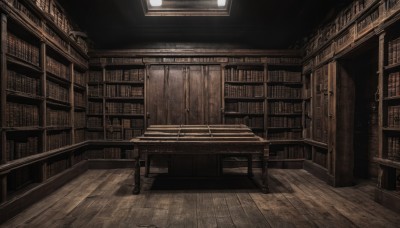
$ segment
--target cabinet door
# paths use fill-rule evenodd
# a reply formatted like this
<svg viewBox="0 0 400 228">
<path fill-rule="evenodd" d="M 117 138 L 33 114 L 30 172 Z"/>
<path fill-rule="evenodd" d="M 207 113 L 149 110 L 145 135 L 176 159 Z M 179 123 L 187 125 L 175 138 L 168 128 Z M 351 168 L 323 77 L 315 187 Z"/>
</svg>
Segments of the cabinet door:
<svg viewBox="0 0 400 228">
<path fill-rule="evenodd" d="M 212 66 L 192 65 L 173 65 L 167 66 L 157 65 L 149 66 L 149 75 L 147 87 L 147 99 L 146 101 L 148 113 L 148 124 L 221 124 L 221 71 L 219 65 Z"/>
<path fill-rule="evenodd" d="M 167 116 L 167 107 L 165 93 L 165 87 L 167 86 L 165 78 L 166 71 L 164 66 L 160 65 L 153 65 L 148 68 L 147 91 L 146 98 L 148 125 L 162 124 L 166 124 Z"/>
</svg>

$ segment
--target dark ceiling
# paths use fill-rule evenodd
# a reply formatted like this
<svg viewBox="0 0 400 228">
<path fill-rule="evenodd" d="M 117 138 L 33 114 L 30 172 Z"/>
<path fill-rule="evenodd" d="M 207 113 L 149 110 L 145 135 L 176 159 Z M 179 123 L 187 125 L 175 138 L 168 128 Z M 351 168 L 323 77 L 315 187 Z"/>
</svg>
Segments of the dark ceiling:
<svg viewBox="0 0 400 228">
<path fill-rule="evenodd" d="M 297 41 L 302 40 L 310 34 L 316 26 L 331 18 L 334 14 L 351 0 L 233 0 L 230 17 L 171 17 L 149 16 L 145 17 L 140 0 L 60 0 L 61 4 L 81 30 L 87 33 L 93 44 L 93 48 L 100 49 L 113 49 L 163 47 L 165 48 L 196 43 L 197 46 L 233 46 L 245 48 L 278 49 L 294 48 Z"/>
</svg>

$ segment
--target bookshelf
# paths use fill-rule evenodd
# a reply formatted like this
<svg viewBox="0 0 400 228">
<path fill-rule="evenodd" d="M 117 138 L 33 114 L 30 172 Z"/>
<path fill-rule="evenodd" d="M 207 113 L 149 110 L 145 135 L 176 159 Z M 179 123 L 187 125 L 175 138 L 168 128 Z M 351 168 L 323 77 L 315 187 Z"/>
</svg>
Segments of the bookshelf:
<svg viewBox="0 0 400 228">
<path fill-rule="evenodd" d="M 268 60 L 266 67 L 267 73 L 266 87 L 267 85 L 267 97 L 266 136 L 270 144 L 269 149 L 270 157 L 270 161 L 275 161 L 282 166 L 291 168 L 302 167 L 302 162 L 304 159 L 303 142 L 303 138 L 302 134 L 303 126 L 302 120 L 303 116 L 303 83 L 301 67 L 301 59 L 291 58 L 272 58 Z M 288 160 L 293 164 L 289 165 Z"/>
<path fill-rule="evenodd" d="M 376 155 L 375 160 L 379 165 L 378 186 L 375 193 L 375 197 L 377 201 L 396 210 L 400 210 L 396 203 L 400 202 L 400 190 L 399 186 L 400 172 L 400 124 L 399 120 L 400 102 L 400 31 L 399 33 L 400 23 L 396 22 L 387 28 L 385 33 L 380 36 L 380 46 L 384 53 L 381 59 L 381 72 L 383 92 L 381 100 L 382 104 L 382 112 L 383 116 L 381 126 L 381 140 L 382 144 L 378 154 Z M 393 1 L 389 1 L 385 6 L 390 7 Z"/>
<path fill-rule="evenodd" d="M 236 63 L 229 63 L 224 68 L 224 124 L 244 124 L 250 127 L 255 133 L 261 137 L 265 137 L 265 70 L 264 64 L 259 62 L 240 62 Z"/>
<path fill-rule="evenodd" d="M 132 62 L 127 58 L 121 58 L 101 64 L 96 64 L 96 61 L 100 62 L 100 60 L 92 60 L 91 69 L 89 73 L 88 90 L 88 114 L 87 125 L 88 129 L 87 136 L 87 140 L 109 140 L 126 141 L 142 134 L 145 127 L 145 104 L 144 100 L 145 88 L 145 68 L 143 64 L 136 62 Z"/>
<path fill-rule="evenodd" d="M 1 50 L 0 61 L 1 67 L 0 78 L 2 82 L 0 90 L 1 120 L 0 161 L 0 221 L 14 214 L 24 206 L 33 201 L 25 199 L 31 194 L 39 194 L 47 189 L 54 189 L 78 173 L 83 171 L 83 158 L 82 151 L 78 152 L 84 141 L 86 110 L 86 75 L 88 60 L 86 45 L 83 39 L 78 45 L 76 38 L 69 38 L 69 32 L 73 29 L 68 18 L 56 2 L 51 1 L 6 0 L 0 2 L 1 6 L 0 12 Z M 40 5 L 46 1 L 47 6 Z"/>
</svg>

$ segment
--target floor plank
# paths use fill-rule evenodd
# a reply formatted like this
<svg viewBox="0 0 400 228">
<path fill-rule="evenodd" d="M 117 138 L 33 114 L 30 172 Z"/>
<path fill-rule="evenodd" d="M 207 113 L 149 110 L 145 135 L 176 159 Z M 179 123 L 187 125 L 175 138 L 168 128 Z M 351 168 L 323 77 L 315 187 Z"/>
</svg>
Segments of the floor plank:
<svg viewBox="0 0 400 228">
<path fill-rule="evenodd" d="M 363 181 L 353 187 L 334 188 L 314 177 L 304 170 L 291 170 L 271 169 L 269 173 L 271 194 L 263 194 L 253 185 L 242 181 L 243 175 L 236 179 L 230 175 L 228 180 L 198 180 L 199 188 L 194 187 L 197 181 L 189 181 L 186 189 L 182 179 L 170 179 L 160 180 L 154 175 L 149 178 L 143 178 L 143 186 L 141 194 L 132 196 L 133 178 L 133 172 L 129 169 L 117 169 L 115 170 L 90 170 L 70 182 L 39 202 L 35 204 L 0 226 L 1 227 L 119 227 L 397 227 L 400 222 L 400 215 L 385 208 L 373 201 L 373 195 L 374 187 L 371 181 Z M 246 169 L 232 169 L 232 172 L 246 173 Z M 152 188 L 155 182 L 162 185 Z M 234 184 L 236 180 L 240 182 L 239 186 Z M 206 188 L 200 186 L 207 184 Z"/>
</svg>

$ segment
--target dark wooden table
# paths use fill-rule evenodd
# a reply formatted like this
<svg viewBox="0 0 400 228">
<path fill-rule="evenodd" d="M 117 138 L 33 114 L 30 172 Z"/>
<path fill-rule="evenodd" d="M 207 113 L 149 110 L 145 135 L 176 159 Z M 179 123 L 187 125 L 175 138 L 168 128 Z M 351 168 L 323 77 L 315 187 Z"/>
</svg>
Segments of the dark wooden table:
<svg viewBox="0 0 400 228">
<path fill-rule="evenodd" d="M 252 166 L 252 159 L 253 155 L 259 156 L 261 161 L 261 179 L 252 178 L 265 194 L 268 192 L 268 174 L 267 167 L 268 153 L 266 140 L 256 135 L 245 125 L 151 125 L 145 132 L 143 136 L 130 140 L 134 143 L 135 158 L 136 162 L 135 164 L 134 185 L 133 194 L 139 194 L 140 190 L 140 164 L 139 160 L 142 156 L 146 157 L 152 155 L 206 155 L 229 156 L 246 156 L 248 159 L 248 173 L 249 177 L 253 177 Z M 146 160 L 146 175 L 150 166 Z"/>
</svg>

